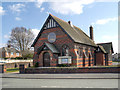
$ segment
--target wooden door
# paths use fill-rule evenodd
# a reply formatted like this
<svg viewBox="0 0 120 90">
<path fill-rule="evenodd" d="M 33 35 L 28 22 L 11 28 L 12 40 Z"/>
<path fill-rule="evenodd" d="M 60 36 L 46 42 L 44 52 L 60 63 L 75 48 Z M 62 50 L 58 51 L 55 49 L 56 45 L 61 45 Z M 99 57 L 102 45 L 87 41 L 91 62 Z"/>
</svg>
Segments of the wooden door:
<svg viewBox="0 0 120 90">
<path fill-rule="evenodd" d="M 46 52 L 45 54 L 44 52 L 43 59 L 43 67 L 50 67 L 50 56 L 48 52 Z"/>
</svg>

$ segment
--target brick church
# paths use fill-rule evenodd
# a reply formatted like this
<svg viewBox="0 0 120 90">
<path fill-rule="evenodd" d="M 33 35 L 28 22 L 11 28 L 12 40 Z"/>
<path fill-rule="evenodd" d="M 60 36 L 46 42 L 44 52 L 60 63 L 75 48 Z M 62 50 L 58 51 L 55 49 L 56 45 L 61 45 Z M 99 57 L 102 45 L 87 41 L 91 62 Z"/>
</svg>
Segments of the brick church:
<svg viewBox="0 0 120 90">
<path fill-rule="evenodd" d="M 34 53 L 33 62 L 34 66 L 37 62 L 40 68 L 41 67 L 57 67 L 61 66 L 74 67 L 84 67 L 100 65 L 112 65 L 112 55 L 113 51 L 112 42 L 107 43 L 103 43 L 95 44 L 94 40 L 93 39 L 93 28 L 94 27 L 90 26 L 90 36 L 89 36 L 86 34 L 79 28 L 73 25 L 72 24 L 70 21 L 67 22 L 60 19 L 50 14 L 49 15 L 43 26 L 38 35 L 31 46 L 34 47 Z"/>
</svg>

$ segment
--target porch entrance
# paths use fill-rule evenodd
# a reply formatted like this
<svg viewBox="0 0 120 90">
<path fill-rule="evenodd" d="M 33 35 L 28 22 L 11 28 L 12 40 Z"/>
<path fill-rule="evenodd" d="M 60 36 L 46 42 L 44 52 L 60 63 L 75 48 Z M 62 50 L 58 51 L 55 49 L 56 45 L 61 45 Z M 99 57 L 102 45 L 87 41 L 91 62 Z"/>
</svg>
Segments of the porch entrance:
<svg viewBox="0 0 120 90">
<path fill-rule="evenodd" d="M 50 56 L 48 52 L 45 52 L 43 55 L 43 67 L 50 67 Z"/>
</svg>

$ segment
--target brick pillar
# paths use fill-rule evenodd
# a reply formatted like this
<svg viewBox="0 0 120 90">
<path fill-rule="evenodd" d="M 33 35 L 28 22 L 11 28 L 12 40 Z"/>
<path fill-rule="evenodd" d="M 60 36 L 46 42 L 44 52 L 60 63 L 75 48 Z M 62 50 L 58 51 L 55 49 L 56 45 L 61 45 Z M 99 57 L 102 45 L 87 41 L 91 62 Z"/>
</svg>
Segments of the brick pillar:
<svg viewBox="0 0 120 90">
<path fill-rule="evenodd" d="M 6 66 L 4 64 L 3 68 L 4 66 L 4 72 L 8 71 L 7 70 Z"/>
<path fill-rule="evenodd" d="M 20 74 L 25 73 L 25 68 L 24 64 L 20 64 L 19 67 L 19 73 L 22 73 Z"/>
<path fill-rule="evenodd" d="M 31 67 L 30 63 L 28 63 L 28 67 Z"/>
<path fill-rule="evenodd" d="M 6 67 L 3 63 L 1 66 L 0 64 L 0 73 L 2 73 L 6 72 Z"/>
<path fill-rule="evenodd" d="M 0 73 L 4 73 L 4 65 L 0 65 Z"/>
</svg>

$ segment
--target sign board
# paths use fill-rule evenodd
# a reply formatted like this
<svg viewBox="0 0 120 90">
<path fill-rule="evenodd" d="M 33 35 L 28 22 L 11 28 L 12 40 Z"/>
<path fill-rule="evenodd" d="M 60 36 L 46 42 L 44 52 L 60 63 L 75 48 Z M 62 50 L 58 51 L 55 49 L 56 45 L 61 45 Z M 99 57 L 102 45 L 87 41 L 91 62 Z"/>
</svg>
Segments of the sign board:
<svg viewBox="0 0 120 90">
<path fill-rule="evenodd" d="M 72 59 L 71 56 L 61 56 L 59 57 L 58 58 L 58 64 L 71 64 L 72 63 Z"/>
</svg>

